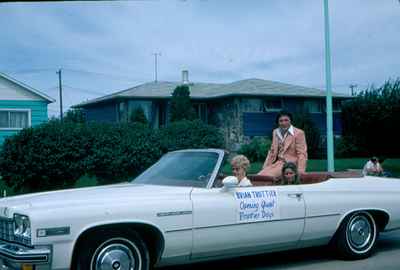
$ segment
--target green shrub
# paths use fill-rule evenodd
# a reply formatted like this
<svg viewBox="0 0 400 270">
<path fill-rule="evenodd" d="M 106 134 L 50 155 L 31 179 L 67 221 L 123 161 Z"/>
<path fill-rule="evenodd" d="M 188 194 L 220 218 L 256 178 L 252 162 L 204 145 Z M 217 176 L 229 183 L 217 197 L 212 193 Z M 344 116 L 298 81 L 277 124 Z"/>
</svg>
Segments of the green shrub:
<svg viewBox="0 0 400 270">
<path fill-rule="evenodd" d="M 91 144 L 92 151 L 84 161 L 87 174 L 90 176 L 95 176 L 100 184 L 105 184 L 125 181 L 131 179 L 143 171 L 159 159 L 162 153 L 160 141 L 156 133 L 146 125 L 135 123 L 116 124 L 118 125 L 102 124 L 96 124 L 97 135 L 94 138 Z"/>
<path fill-rule="evenodd" d="M 349 136 L 346 137 L 337 138 L 336 137 L 334 147 L 335 145 L 335 157 L 340 158 L 362 157 L 368 156 L 368 155 L 367 151 L 360 149 L 355 142 L 356 142 L 356 139 Z"/>
<path fill-rule="evenodd" d="M 219 130 L 219 129 L 214 126 L 206 124 L 199 120 L 190 121 L 186 120 L 170 123 L 168 126 L 160 129 L 159 131 L 159 135 L 161 142 L 163 152 L 173 151 L 176 150 L 190 148 L 224 148 L 224 141 L 223 136 Z"/>
<path fill-rule="evenodd" d="M 269 138 L 263 137 L 254 137 L 249 144 L 243 144 L 240 148 L 238 152 L 238 154 L 240 154 L 244 155 L 252 162 L 264 162 L 267 156 L 269 150 L 271 146 L 271 141 Z"/>
<path fill-rule="evenodd" d="M 64 116 L 64 121 L 78 123 L 84 123 L 85 121 L 85 115 L 83 110 L 81 109 L 71 109 L 67 111 Z"/>
<path fill-rule="evenodd" d="M 185 148 L 220 148 L 224 146 L 222 136 L 217 128 L 205 124 L 200 121 L 184 121 L 174 123 L 167 127 L 157 131 L 153 130 L 147 125 L 136 123 L 122 123 L 118 124 L 102 123 L 78 123 L 71 121 L 52 120 L 47 123 L 36 127 L 25 129 L 11 137 L 7 138 L 0 153 L 0 169 L 3 181 L 17 193 L 31 192 L 72 187 L 81 176 L 96 177 L 98 184 L 106 184 L 129 180 L 143 171 L 159 159 L 164 152 Z"/>
<path fill-rule="evenodd" d="M 295 114 L 293 121 L 294 126 L 303 130 L 305 134 L 307 145 L 308 158 L 321 158 L 321 137 L 319 128 L 315 124 L 312 119 L 310 113 L 306 112 L 299 112 Z"/>
<path fill-rule="evenodd" d="M 86 157 L 90 138 L 88 131 L 85 125 L 68 122 L 63 123 L 57 120 L 53 120 L 45 124 L 32 128 L 28 128 L 23 130 L 16 135 L 7 138 L 4 143 L 0 155 L 0 170 L 2 175 L 3 181 L 17 193 L 53 189 L 72 187 L 85 170 L 80 161 Z"/>
<path fill-rule="evenodd" d="M 0 153 L 0 169 L 3 181 L 17 193 L 66 188 L 74 186 L 75 182 L 84 174 L 95 176 L 100 184 L 124 181 L 138 174 L 156 161 L 161 155 L 160 141 L 149 127 L 142 124 L 102 124 L 96 123 L 82 124 L 66 121 L 53 120 L 38 127 L 25 129 L 16 135 L 7 138 Z"/>
</svg>

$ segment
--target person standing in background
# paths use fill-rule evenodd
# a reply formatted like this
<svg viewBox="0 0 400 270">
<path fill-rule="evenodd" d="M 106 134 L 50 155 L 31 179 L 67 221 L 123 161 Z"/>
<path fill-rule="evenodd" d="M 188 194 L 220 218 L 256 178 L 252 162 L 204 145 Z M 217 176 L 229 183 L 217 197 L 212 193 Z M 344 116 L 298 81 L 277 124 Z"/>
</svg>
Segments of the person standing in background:
<svg viewBox="0 0 400 270">
<path fill-rule="evenodd" d="M 364 165 L 363 170 L 363 175 L 365 176 L 370 175 L 375 176 L 379 176 L 383 175 L 383 170 L 381 165 L 377 157 L 374 156 Z"/>
</svg>

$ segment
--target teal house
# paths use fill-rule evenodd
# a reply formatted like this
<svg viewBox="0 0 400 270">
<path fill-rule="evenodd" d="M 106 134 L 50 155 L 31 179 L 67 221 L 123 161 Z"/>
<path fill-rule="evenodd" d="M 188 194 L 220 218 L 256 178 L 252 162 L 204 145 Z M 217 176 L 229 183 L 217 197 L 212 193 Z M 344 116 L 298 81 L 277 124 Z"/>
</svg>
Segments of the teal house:
<svg viewBox="0 0 400 270">
<path fill-rule="evenodd" d="M 41 92 L 2 73 L 0 73 L 0 145 L 3 143 L 6 137 L 15 134 L 24 128 L 34 126 L 42 123 L 48 121 L 48 112 L 47 108 L 49 103 L 55 102 L 55 100 Z"/>
</svg>

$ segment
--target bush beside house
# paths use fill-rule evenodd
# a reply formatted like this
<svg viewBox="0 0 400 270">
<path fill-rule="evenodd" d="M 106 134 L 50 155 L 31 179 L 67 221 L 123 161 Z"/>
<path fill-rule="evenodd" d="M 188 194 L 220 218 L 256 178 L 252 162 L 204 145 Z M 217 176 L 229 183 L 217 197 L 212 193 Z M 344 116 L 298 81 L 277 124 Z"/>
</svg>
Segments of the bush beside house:
<svg viewBox="0 0 400 270">
<path fill-rule="evenodd" d="M 90 138 L 87 134 L 87 129 L 85 126 L 69 122 L 61 123 L 58 121 L 51 121 L 48 123 L 35 127 L 24 129 L 17 134 L 7 138 L 4 143 L 0 155 L 0 170 L 3 180 L 7 186 L 11 187 L 17 192 L 34 191 L 72 187 L 77 179 L 83 174 L 84 170 L 83 165 L 81 161 L 87 156 Z"/>
<path fill-rule="evenodd" d="M 204 123 L 200 120 L 189 121 L 184 119 L 183 121 L 173 122 L 168 126 L 159 130 L 159 135 L 163 152 L 173 151 L 178 149 L 193 148 L 199 149 L 200 148 L 224 148 L 224 142 L 223 137 L 218 128 Z"/>
<path fill-rule="evenodd" d="M 311 158 L 319 158 L 324 157 L 325 151 L 322 151 L 321 138 L 321 134 L 320 129 L 316 126 L 311 117 L 310 113 L 300 111 L 294 115 L 293 124 L 298 128 L 302 129 L 305 133 L 307 145 L 308 157 Z"/>
<path fill-rule="evenodd" d="M 100 184 L 114 183 L 128 180 L 137 175 L 159 159 L 163 153 L 167 151 L 190 148 L 224 147 L 222 136 L 216 128 L 205 124 L 200 121 L 191 121 L 175 122 L 169 126 L 156 131 L 146 125 L 138 123 L 103 124 L 99 123 L 79 123 L 68 121 L 52 120 L 37 127 L 25 129 L 13 136 L 7 138 L 0 152 L 0 170 L 3 181 L 17 193 L 59 189 L 72 187 L 80 177 L 84 175 L 95 176 Z"/>
<path fill-rule="evenodd" d="M 238 154 L 240 154 L 244 155 L 252 162 L 264 162 L 271 146 L 271 140 L 267 137 L 254 137 L 249 144 L 245 144 L 241 146 L 238 152 Z"/>
</svg>

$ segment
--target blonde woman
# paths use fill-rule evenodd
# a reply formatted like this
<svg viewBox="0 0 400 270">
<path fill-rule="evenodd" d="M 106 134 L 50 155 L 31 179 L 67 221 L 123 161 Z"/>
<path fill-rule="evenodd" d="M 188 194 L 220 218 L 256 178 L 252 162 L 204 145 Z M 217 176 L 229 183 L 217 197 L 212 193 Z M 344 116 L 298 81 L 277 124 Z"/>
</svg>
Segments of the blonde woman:
<svg viewBox="0 0 400 270">
<path fill-rule="evenodd" d="M 231 164 L 232 170 L 234 176 L 230 176 L 223 179 L 223 184 L 226 185 L 226 184 L 235 185 L 239 187 L 247 187 L 252 186 L 251 182 L 250 181 L 246 176 L 247 171 L 250 166 L 250 163 L 246 156 L 242 155 L 237 155 L 231 160 Z"/>
</svg>

